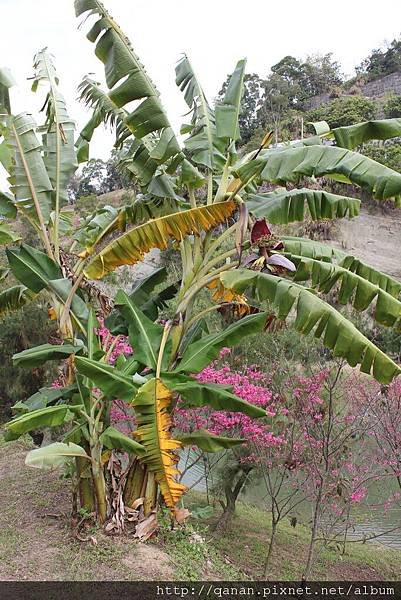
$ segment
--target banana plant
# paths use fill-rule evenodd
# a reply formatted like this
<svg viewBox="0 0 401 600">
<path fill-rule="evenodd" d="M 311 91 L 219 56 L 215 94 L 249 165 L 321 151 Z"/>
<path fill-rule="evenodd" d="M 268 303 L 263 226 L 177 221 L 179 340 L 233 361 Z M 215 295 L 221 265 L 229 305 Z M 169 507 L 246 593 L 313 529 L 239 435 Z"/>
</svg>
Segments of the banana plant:
<svg viewBox="0 0 401 600">
<path fill-rule="evenodd" d="M 381 326 L 400 328 L 401 283 L 345 253 L 311 240 L 277 235 L 273 226 L 299 221 L 356 217 L 361 203 L 351 195 L 339 195 L 323 189 L 324 182 L 331 179 L 366 190 L 378 201 L 391 199 L 399 206 L 401 197 L 401 174 L 353 151 L 334 134 L 327 144 L 325 127 L 309 138 L 272 147 L 272 132 L 267 132 L 258 151 L 245 155 L 236 149 L 246 60 L 238 61 L 222 101 L 215 107 L 209 102 L 186 54 L 176 65 L 176 81 L 189 108 L 188 119 L 180 131 L 186 137 L 181 145 L 171 125 L 156 88 L 123 31 L 98 0 L 74 0 L 77 17 L 96 17 L 87 36 L 104 67 L 106 89 L 87 76 L 79 87 L 81 99 L 93 112 L 76 142 L 77 159 L 87 161 L 93 132 L 103 123 L 114 129 L 121 166 L 142 190 L 133 203 L 114 208 L 105 207 L 91 215 L 74 234 L 74 245 L 61 253 L 59 235 L 64 194 L 54 189 L 68 178 L 63 155 L 65 111 L 54 90 L 47 99 L 47 125 L 54 136 L 41 145 L 30 140 L 28 156 L 22 162 L 18 139 L 31 130 L 26 123 L 19 131 L 19 119 L 11 116 L 7 90 L 11 83 L 7 73 L 0 74 L 0 97 L 5 108 L 6 144 L 0 154 L 17 177 L 24 174 L 19 165 L 40 164 L 32 173 L 39 186 L 33 190 L 25 181 L 13 188 L 15 199 L 4 193 L 0 198 L 1 210 L 24 212 L 42 240 L 44 253 L 22 245 L 8 251 L 10 269 L 23 287 L 4 298 L 4 305 L 23 304 L 33 294 L 48 290 L 63 330 L 68 315 L 70 336 L 60 348 L 39 348 L 15 359 L 28 367 L 33 361 L 56 360 L 64 350 L 71 368 L 62 393 L 41 392 L 15 407 L 20 413 L 7 427 L 11 438 L 39 423 L 68 429 L 64 441 L 30 452 L 27 464 L 43 468 L 77 462 L 77 479 L 87 485 L 80 492 L 83 505 L 88 501 L 102 523 L 120 528 L 125 507 L 152 522 L 159 494 L 175 519 L 182 519 L 179 507 L 184 488 L 176 478 L 179 450 L 187 443 L 208 451 L 228 448 L 227 441 L 200 430 L 180 439 L 174 432 L 171 414 L 178 397 L 185 406 L 210 406 L 218 410 L 239 411 L 262 419 L 265 412 L 238 399 L 230 388 L 198 384 L 195 375 L 218 356 L 220 348 L 240 343 L 244 336 L 264 332 L 273 314 L 304 334 L 313 332 L 329 349 L 385 384 L 401 373 L 401 367 L 372 344 L 324 295 L 339 287 L 339 302 L 364 312 L 374 307 L 374 317 Z M 107 355 L 96 340 L 96 323 L 88 299 L 99 313 L 104 307 L 92 290 L 94 281 L 124 265 L 135 265 L 152 247 L 164 250 L 172 245 L 181 255 L 181 280 L 154 294 L 154 282 L 144 281 L 130 296 L 121 290 L 103 316 L 113 334 L 127 334 L 134 351 L 131 357 L 120 356 L 114 365 L 107 364 Z M 110 405 L 116 398 L 126 401 L 136 422 L 132 436 L 117 433 L 110 421 Z M 218 330 L 206 331 L 204 319 L 218 311 L 226 320 Z M 55 74 L 38 58 L 38 78 L 57 86 Z M 164 325 L 158 324 L 158 309 L 172 299 L 170 317 Z M 365 127 L 363 135 L 393 135 L 398 125 L 390 123 L 386 133 Z M 43 155 L 56 159 L 55 168 L 49 169 Z M 268 182 L 274 191 L 260 192 L 261 183 Z M 10 140 L 17 140 L 12 147 L 15 157 L 10 160 Z M 206 309 L 198 300 L 209 297 Z M 56 119 L 54 103 L 60 108 Z"/>
</svg>

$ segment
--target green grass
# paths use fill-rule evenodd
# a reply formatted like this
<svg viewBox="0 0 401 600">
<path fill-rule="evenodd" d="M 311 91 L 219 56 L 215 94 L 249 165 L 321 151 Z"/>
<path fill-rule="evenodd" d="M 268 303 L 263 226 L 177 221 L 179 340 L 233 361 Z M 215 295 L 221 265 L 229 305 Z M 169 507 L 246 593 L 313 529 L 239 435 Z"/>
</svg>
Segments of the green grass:
<svg viewBox="0 0 401 600">
<path fill-rule="evenodd" d="M 185 497 L 185 504 L 198 518 L 191 517 L 185 526 L 179 526 L 172 530 L 168 516 L 160 514 L 160 532 L 147 544 L 138 544 L 128 530 L 123 536 L 107 537 L 96 528 L 87 531 L 87 541 L 83 543 L 75 539 L 70 527 L 70 494 L 67 480 L 61 480 L 58 472 L 44 472 L 24 467 L 24 457 L 29 445 L 23 441 L 4 444 L 0 437 L 0 472 L 2 483 L 0 490 L 0 579 L 51 580 L 200 580 L 254 580 L 261 577 L 270 533 L 267 513 L 247 504 L 239 503 L 235 518 L 226 532 L 218 534 L 214 529 L 222 509 L 218 506 L 203 512 L 198 509 L 207 503 L 204 495 L 192 492 Z M 377 545 L 349 543 L 344 557 L 337 550 L 320 547 L 311 579 L 344 580 L 401 579 L 401 552 Z M 287 520 L 280 525 L 269 578 L 273 580 L 298 580 L 302 575 L 307 550 L 309 530 L 300 524 L 292 528 Z"/>
<path fill-rule="evenodd" d="M 362 579 L 381 579 L 396 580 L 401 578 L 401 551 L 386 548 L 378 544 L 347 543 L 345 556 L 338 550 L 318 545 L 316 562 L 311 579 L 333 580 Z M 267 513 L 259 509 L 239 502 L 236 515 L 228 530 L 222 535 L 216 535 L 211 542 L 211 548 L 230 561 L 237 572 L 250 579 L 262 578 L 263 566 L 271 531 Z M 284 520 L 279 527 L 275 549 L 272 556 L 269 580 L 300 580 L 306 559 L 309 537 L 309 529 L 303 525 L 291 526 L 288 520 Z M 188 507 L 200 505 L 205 502 L 201 494 L 191 494 L 187 502 Z M 204 527 L 207 521 L 210 532 L 218 519 L 219 509 L 216 509 L 216 515 L 205 522 L 200 519 L 198 527 Z"/>
</svg>

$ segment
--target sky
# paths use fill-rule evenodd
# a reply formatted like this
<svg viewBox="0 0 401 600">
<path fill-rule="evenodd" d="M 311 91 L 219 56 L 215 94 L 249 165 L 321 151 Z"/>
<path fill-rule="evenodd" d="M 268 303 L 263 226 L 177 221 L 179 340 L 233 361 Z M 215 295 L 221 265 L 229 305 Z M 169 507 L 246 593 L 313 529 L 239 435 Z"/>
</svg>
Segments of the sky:
<svg viewBox="0 0 401 600">
<path fill-rule="evenodd" d="M 247 72 L 265 76 L 273 65 L 287 54 L 303 58 L 310 54 L 332 52 L 335 59 L 341 63 L 346 74 L 352 75 L 355 67 L 371 50 L 401 34 L 401 2 L 395 0 L 337 0 L 331 3 L 320 0 L 283 0 L 272 2 L 265 0 L 169 0 L 104 0 L 105 5 L 129 37 L 135 49 L 161 93 L 161 99 L 177 132 L 187 109 L 180 92 L 175 85 L 174 67 L 181 54 L 187 53 L 207 94 L 213 101 L 228 73 L 233 70 L 238 59 L 248 57 Z M 13 112 L 37 112 L 41 98 L 30 92 L 30 83 L 26 79 L 32 75 L 32 64 L 34 53 L 46 45 L 54 56 L 60 78 L 61 88 L 79 130 L 86 122 L 89 113 L 76 101 L 76 89 L 84 74 L 94 73 L 98 81 L 103 81 L 103 66 L 94 54 L 94 46 L 86 38 L 87 24 L 79 30 L 72 0 L 0 0 L 1 33 L 0 38 L 0 67 L 10 67 L 19 85 L 12 92 Z M 109 132 L 101 131 L 95 135 L 90 157 L 108 158 L 112 145 L 112 138 Z"/>
</svg>

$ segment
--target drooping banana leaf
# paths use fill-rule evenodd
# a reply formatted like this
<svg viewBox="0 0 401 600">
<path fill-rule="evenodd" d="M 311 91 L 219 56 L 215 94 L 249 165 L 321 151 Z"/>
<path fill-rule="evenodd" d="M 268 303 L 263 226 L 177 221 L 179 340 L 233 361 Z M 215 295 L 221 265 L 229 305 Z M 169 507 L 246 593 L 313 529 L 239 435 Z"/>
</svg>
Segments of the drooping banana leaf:
<svg viewBox="0 0 401 600">
<path fill-rule="evenodd" d="M 233 438 L 218 436 L 204 429 L 200 429 L 188 434 L 181 434 L 177 437 L 183 446 L 196 446 L 205 452 L 213 453 L 232 448 L 245 442 L 245 439 L 237 438 Z"/>
<path fill-rule="evenodd" d="M 74 143 L 74 134 L 75 126 L 73 121 L 68 114 L 65 100 L 58 88 L 59 80 L 49 52 L 45 48 L 36 54 L 34 61 L 35 74 L 31 90 L 36 91 L 41 83 L 45 83 L 48 87 L 48 91 L 43 109 L 46 113 L 45 133 L 43 135 L 44 161 L 53 189 L 53 206 L 57 214 L 61 207 L 67 203 L 68 199 L 67 188 L 71 178 L 78 166 L 76 158 Z"/>
<path fill-rule="evenodd" d="M 201 338 L 187 347 L 178 365 L 175 370 L 175 372 L 199 373 L 205 366 L 217 358 L 221 349 L 225 346 L 231 346 L 237 344 L 246 336 L 263 330 L 266 322 L 266 314 L 262 312 L 257 314 L 247 316 L 233 323 L 223 330 L 219 332 L 208 335 Z"/>
<path fill-rule="evenodd" d="M 24 413 L 29 412 L 47 407 L 71 397 L 73 393 L 75 393 L 77 389 L 76 385 L 74 384 L 69 386 L 61 387 L 40 388 L 40 390 L 25 400 L 23 401 L 19 401 L 11 407 L 14 413 Z"/>
<path fill-rule="evenodd" d="M 289 190 L 280 188 L 272 192 L 249 195 L 247 201 L 248 211 L 258 218 L 264 217 L 274 224 L 285 224 L 297 221 L 303 221 L 305 217 L 306 207 L 312 220 L 344 218 L 347 214 L 351 218 L 359 214 L 360 200 L 331 193 L 321 190 L 316 190 L 304 188 Z"/>
<path fill-rule="evenodd" d="M 278 319 L 286 319 L 291 311 L 295 310 L 295 319 L 293 325 L 297 331 L 303 334 L 308 334 L 314 329 L 315 337 L 322 338 L 323 344 L 333 351 L 334 356 L 340 356 L 346 359 L 351 366 L 361 365 L 361 371 L 372 374 L 380 383 L 387 384 L 395 377 L 401 374 L 401 368 L 362 334 L 350 321 L 310 290 L 287 279 L 245 269 L 239 269 L 221 274 L 220 278 L 225 287 L 240 292 L 247 292 L 261 301 L 268 300 L 278 309 Z"/>
<path fill-rule="evenodd" d="M 13 355 L 13 365 L 28 368 L 34 368 L 43 364 L 49 360 L 59 360 L 63 358 L 66 358 L 72 354 L 78 354 L 83 352 L 84 348 L 83 346 L 74 345 L 70 344 L 54 345 L 46 343 L 46 344 L 39 345 L 22 351 Z"/>
<path fill-rule="evenodd" d="M 42 252 L 25 244 L 21 244 L 18 248 L 7 248 L 6 252 L 8 260 L 12 273 L 19 281 L 24 283 L 31 291 L 38 293 L 44 289 L 55 295 L 59 302 L 64 304 L 67 300 L 72 288 L 72 284 L 70 280 L 62 277 L 62 273 L 59 265 Z M 86 323 L 88 316 L 88 310 L 84 301 L 80 298 L 78 294 L 75 294 L 71 303 L 70 312 L 75 325 L 84 333 L 86 332 Z"/>
<path fill-rule="evenodd" d="M 225 95 L 221 103 L 217 104 L 215 110 L 217 135 L 219 138 L 230 139 L 234 141 L 240 139 L 239 124 L 238 120 L 240 112 L 242 96 L 244 89 L 243 85 L 246 60 L 240 60 L 237 64 L 235 69 L 230 78 Z"/>
<path fill-rule="evenodd" d="M 209 383 L 198 382 L 196 379 L 172 373 L 162 373 L 161 378 L 169 388 L 179 394 L 181 399 L 180 408 L 196 408 L 208 406 L 218 411 L 240 412 L 254 418 L 266 416 L 265 410 L 246 401 L 240 398 L 233 393 L 231 387 Z"/>
<path fill-rule="evenodd" d="M 142 459 L 150 471 L 154 473 L 167 507 L 173 512 L 177 503 L 185 490 L 185 486 L 175 480 L 179 472 L 175 466 L 179 459 L 174 452 L 183 446 L 180 442 L 172 438 L 170 432 L 172 424 L 168 409 L 171 403 L 172 396 L 170 391 L 160 379 L 152 378 L 140 388 L 132 404 L 134 408 L 138 427 L 135 434 L 141 443 L 146 449 L 146 454 Z"/>
<path fill-rule="evenodd" d="M 313 177 L 326 177 L 342 182 L 355 184 L 369 191 L 375 199 L 382 200 L 394 198 L 397 206 L 401 203 L 401 174 L 371 159 L 353 151 L 336 147 L 322 145 L 267 151 L 264 156 L 241 166 L 234 174 L 245 183 L 254 176 L 273 183 L 282 184 L 287 182 L 296 183 L 304 176 Z"/>
<path fill-rule="evenodd" d="M 399 298 L 401 294 L 401 282 L 390 276 L 379 271 L 356 258 L 336 248 L 331 247 L 323 243 L 313 240 L 288 236 L 281 237 L 284 244 L 284 251 L 291 254 L 326 262 L 335 262 L 340 266 L 364 278 L 388 293 L 395 298 Z"/>
<path fill-rule="evenodd" d="M 0 318 L 8 313 L 15 311 L 21 308 L 31 301 L 32 301 L 35 296 L 33 292 L 26 287 L 22 285 L 16 285 L 12 287 L 7 289 L 0 292 Z"/>
<path fill-rule="evenodd" d="M 195 163 L 202 165 L 212 170 L 215 166 L 221 169 L 224 165 L 225 161 L 225 157 L 222 153 L 223 147 L 217 138 L 215 116 L 213 111 L 208 102 L 204 92 L 198 80 L 188 57 L 185 54 L 176 66 L 176 83 L 184 93 L 184 98 L 192 113 L 191 124 L 185 128 L 185 132 L 190 134 L 184 143 L 187 151 L 191 153 L 192 159 Z"/>
<path fill-rule="evenodd" d="M 401 294 L 401 282 L 390 276 L 379 271 L 356 258 L 351 255 L 347 255 L 339 262 L 340 266 L 360 276 L 369 281 L 388 293 L 395 298 L 400 298 Z"/>
<path fill-rule="evenodd" d="M 75 232 L 74 237 L 79 243 L 85 247 L 88 255 L 92 253 L 95 246 L 101 243 L 108 236 L 117 230 L 121 231 L 125 231 L 129 225 L 139 224 L 148 220 L 156 218 L 177 212 L 182 208 L 190 208 L 183 202 L 179 202 L 171 198 L 150 198 L 142 197 L 137 199 L 130 205 L 125 205 L 119 208 L 106 205 L 88 217 L 83 225 Z"/>
<path fill-rule="evenodd" d="M 96 56 L 104 63 L 106 82 L 110 92 L 110 99 L 120 109 L 135 100 L 141 100 L 138 106 L 124 119 L 127 126 L 137 139 L 154 132 L 160 134 L 160 139 L 149 156 L 160 164 L 182 152 L 160 101 L 159 94 L 136 55 L 130 43 L 119 27 L 98 0 L 75 0 L 75 10 L 77 16 L 89 14 L 98 15 L 98 19 L 92 27 L 87 36 L 90 41 L 96 44 Z"/>
<path fill-rule="evenodd" d="M 369 308 L 375 300 L 374 318 L 377 322 L 388 327 L 394 327 L 401 332 L 401 302 L 378 286 L 365 279 L 361 276 L 338 265 L 332 264 L 309 258 L 289 254 L 291 261 L 296 265 L 297 269 L 293 276 L 293 281 L 311 281 L 312 287 L 316 288 L 321 292 L 327 294 L 339 283 L 339 289 L 337 299 L 339 303 L 344 304 L 350 303 L 358 311 L 363 311 Z"/>
<path fill-rule="evenodd" d="M 107 448 L 121 450 L 140 457 L 146 455 L 146 449 L 145 447 L 115 428 L 110 426 L 100 435 L 99 441 Z"/>
<path fill-rule="evenodd" d="M 77 457 L 88 459 L 90 462 L 90 458 L 82 447 L 72 442 L 68 443 L 56 442 L 46 446 L 32 450 L 27 455 L 25 463 L 28 466 L 47 470 L 63 466 L 67 464 Z"/>
<path fill-rule="evenodd" d="M 99 387 L 104 394 L 109 398 L 119 398 L 125 401 L 131 402 L 139 386 L 135 385 L 131 377 L 125 375 L 115 367 L 96 360 L 83 357 L 75 357 L 75 365 L 79 373 L 87 377 L 95 386 Z"/>
<path fill-rule="evenodd" d="M 52 206 L 52 197 L 53 189 L 41 151 L 42 146 L 36 135 L 37 126 L 31 114 L 22 113 L 15 117 L 11 117 L 6 136 L 7 142 L 12 148 L 13 160 L 10 167 L 9 176 L 11 190 L 15 197 L 15 205 L 33 221 L 38 225 L 42 219 L 44 225 L 48 223 Z"/>
<path fill-rule="evenodd" d="M 119 168 L 135 178 L 143 189 L 163 198 L 176 198 L 173 181 L 162 169 L 158 162 L 150 156 L 153 147 L 158 142 L 155 138 L 152 145 L 149 139 L 145 138 L 141 140 L 131 138 L 132 134 L 125 121 L 128 115 L 127 111 L 117 107 L 107 94 L 100 88 L 98 83 L 86 76 L 79 86 L 80 98 L 86 105 L 93 110 L 93 115 L 81 132 L 77 143 L 79 162 L 87 161 L 89 157 L 88 149 L 95 130 L 101 124 L 108 125 L 115 129 L 116 135 L 115 146 L 120 149 L 118 164 Z"/>
<path fill-rule="evenodd" d="M 318 241 L 305 238 L 290 236 L 282 236 L 281 239 L 284 244 L 284 251 L 294 254 L 317 259 L 327 262 L 331 262 L 334 260 L 342 260 L 347 256 L 345 252 Z"/>
<path fill-rule="evenodd" d="M 155 159 L 151 157 L 153 149 L 157 144 L 157 138 L 148 136 L 148 138 L 128 140 L 124 148 L 120 151 L 119 156 L 118 167 L 132 178 L 139 183 L 143 192 L 159 198 L 170 198 L 174 200 L 178 199 L 175 188 L 175 184 L 173 179 L 163 166 L 158 163 Z M 178 156 L 177 165 L 182 161 L 181 155 Z"/>
<path fill-rule="evenodd" d="M 52 427 L 59 426 L 65 422 L 72 420 L 74 415 L 67 405 L 61 405 L 57 406 L 50 406 L 24 413 L 8 422 L 5 427 L 6 429 L 5 439 L 9 441 L 18 439 L 22 435 L 28 432 L 41 427 Z"/>
<path fill-rule="evenodd" d="M 20 282 L 25 284 L 33 292 L 38 293 L 47 286 L 49 281 L 62 278 L 62 273 L 59 265 L 44 253 L 26 244 L 22 244 L 17 248 L 8 248 L 6 252 L 9 264 L 13 274 Z"/>
<path fill-rule="evenodd" d="M 348 126 L 338 127 L 324 132 L 325 137 L 334 137 L 336 141 L 337 146 L 344 148 L 351 149 L 355 148 L 371 140 L 385 140 L 401 136 L 401 118 L 392 118 L 390 119 L 372 120 L 359 123 Z M 316 127 L 317 123 L 312 123 L 317 134 L 320 135 Z"/>
<path fill-rule="evenodd" d="M 90 279 L 97 279 L 114 270 L 119 266 L 126 264 L 134 264 L 143 259 L 144 254 L 153 248 L 166 249 L 170 240 L 181 241 L 183 237 L 191 233 L 197 235 L 202 231 L 207 231 L 222 223 L 233 214 L 236 208 L 235 202 L 220 202 L 211 206 L 204 206 L 168 215 L 148 222 L 129 231 L 112 241 L 92 259 L 85 268 L 85 275 Z"/>
</svg>

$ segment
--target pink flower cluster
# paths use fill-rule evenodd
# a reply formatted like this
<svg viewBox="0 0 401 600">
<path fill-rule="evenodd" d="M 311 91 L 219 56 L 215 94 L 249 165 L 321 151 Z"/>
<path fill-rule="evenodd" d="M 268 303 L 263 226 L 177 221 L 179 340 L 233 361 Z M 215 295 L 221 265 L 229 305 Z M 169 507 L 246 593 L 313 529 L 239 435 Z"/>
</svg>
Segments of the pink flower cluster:
<svg viewBox="0 0 401 600">
<path fill-rule="evenodd" d="M 103 350 L 108 356 L 108 364 L 114 364 L 120 354 L 129 355 L 133 353 L 133 350 L 125 336 L 121 335 L 115 336 L 111 334 L 109 329 L 104 324 L 103 319 L 99 318 L 100 327 L 95 329 L 95 333 L 98 335 L 100 344 Z"/>
<path fill-rule="evenodd" d="M 265 419 L 252 418 L 240 412 L 222 411 L 215 411 L 209 408 L 189 409 L 182 409 L 179 400 L 174 411 L 174 422 L 176 427 L 185 432 L 201 428 L 206 428 L 213 434 L 231 437 L 239 437 L 247 440 L 247 460 L 255 460 L 251 447 L 256 442 L 264 447 L 276 447 L 286 443 L 283 434 L 276 435 L 272 432 L 271 421 L 268 425 Z M 270 389 L 260 383 L 267 378 L 256 366 L 245 368 L 243 373 L 231 370 L 230 366 L 226 363 L 219 367 L 216 360 L 200 372 L 195 378 L 200 382 L 218 384 L 232 388 L 233 393 L 242 399 L 256 406 L 262 407 L 266 410 L 267 416 L 273 419 L 278 415 L 278 409 L 274 395 Z M 225 348 L 219 353 L 222 358 L 231 351 Z M 279 411 L 282 415 L 286 409 L 280 409 Z"/>
</svg>

